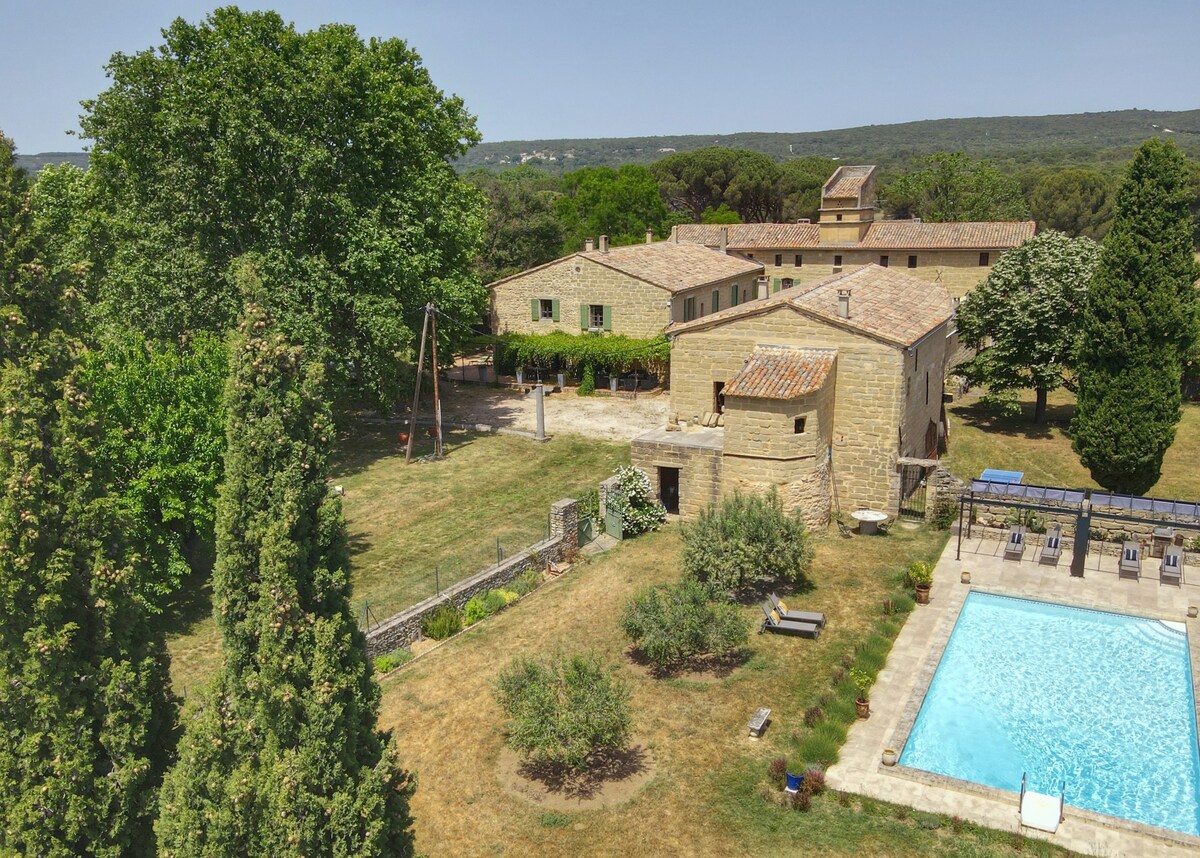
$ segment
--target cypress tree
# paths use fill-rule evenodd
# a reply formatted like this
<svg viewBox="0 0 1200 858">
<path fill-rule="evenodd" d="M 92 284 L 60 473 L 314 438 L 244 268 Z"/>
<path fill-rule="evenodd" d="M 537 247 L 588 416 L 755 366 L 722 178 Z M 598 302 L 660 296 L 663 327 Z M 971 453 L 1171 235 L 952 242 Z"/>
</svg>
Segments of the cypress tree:
<svg viewBox="0 0 1200 858">
<path fill-rule="evenodd" d="M 415 784 L 395 763 L 391 741 L 376 729 L 379 692 L 366 661 L 364 640 L 349 609 L 346 534 L 339 500 L 328 491 L 326 476 L 334 426 L 324 395 L 323 367 L 286 342 L 259 301 L 248 302 L 231 348 L 231 371 L 225 394 L 228 444 L 217 518 L 217 559 L 213 582 L 214 610 L 223 643 L 223 668 L 195 705 L 185 709 L 185 736 L 163 789 L 158 833 L 164 856 L 404 856 L 412 852 L 408 800 Z"/>
<path fill-rule="evenodd" d="M 1139 148 L 1117 195 L 1114 221 L 1104 243 L 1099 267 L 1089 287 L 1078 366 L 1078 401 L 1072 425 L 1073 447 L 1098 484 L 1124 493 L 1144 493 L 1158 481 L 1164 454 L 1173 441 L 1181 403 L 1180 386 L 1183 362 L 1194 346 L 1197 333 L 1197 298 L 1194 284 L 1200 273 L 1193 255 L 1186 161 L 1173 144 L 1152 138 Z"/>
<path fill-rule="evenodd" d="M 32 225 L 27 179 L 14 168 L 11 142 L 0 136 L 0 623 L 0 849 L 38 856 L 153 856 L 156 793 L 174 740 L 175 703 L 169 691 L 166 648 L 138 594 L 147 568 L 122 539 L 124 524 L 93 465 L 97 431 L 87 416 L 87 398 L 74 379 L 79 346 L 72 336 L 75 307 L 71 273 L 48 264 L 41 256 L 44 242 Z"/>
</svg>

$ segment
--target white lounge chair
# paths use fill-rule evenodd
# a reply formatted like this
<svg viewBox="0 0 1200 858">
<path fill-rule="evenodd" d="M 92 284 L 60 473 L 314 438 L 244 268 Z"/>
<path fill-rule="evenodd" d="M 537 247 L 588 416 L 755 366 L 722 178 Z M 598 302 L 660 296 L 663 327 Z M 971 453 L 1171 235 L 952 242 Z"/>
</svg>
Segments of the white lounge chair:
<svg viewBox="0 0 1200 858">
<path fill-rule="evenodd" d="M 1005 559 L 1009 558 L 1022 559 L 1025 548 L 1025 527 L 1018 525 L 1014 525 L 1010 527 L 1004 553 Z"/>
<path fill-rule="evenodd" d="M 1044 562 L 1056 565 L 1061 554 L 1062 548 L 1062 528 L 1060 524 L 1055 524 L 1047 531 L 1045 540 L 1039 556 L 1039 562 Z"/>
<path fill-rule="evenodd" d="M 1126 540 L 1123 545 L 1122 554 L 1119 563 L 1119 577 L 1125 577 L 1140 578 L 1140 572 L 1142 548 L 1139 542 L 1131 540 Z"/>
<path fill-rule="evenodd" d="M 1167 583 L 1181 586 L 1183 582 L 1184 556 L 1183 548 L 1173 545 L 1165 547 L 1163 558 L 1160 565 L 1160 583 Z"/>
</svg>

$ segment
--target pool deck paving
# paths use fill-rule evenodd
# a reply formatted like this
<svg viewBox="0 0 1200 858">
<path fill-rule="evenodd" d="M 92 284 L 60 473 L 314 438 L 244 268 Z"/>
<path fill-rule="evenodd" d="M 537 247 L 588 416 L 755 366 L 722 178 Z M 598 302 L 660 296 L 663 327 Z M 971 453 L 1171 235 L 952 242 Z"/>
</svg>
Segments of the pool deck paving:
<svg viewBox="0 0 1200 858">
<path fill-rule="evenodd" d="M 889 747 L 901 752 L 966 597 L 972 589 L 1185 623 L 1188 633 L 1194 688 L 1200 697 L 1200 621 L 1186 617 L 1189 605 L 1200 605 L 1200 568 L 1187 569 L 1183 586 L 1159 584 L 1157 559 L 1145 558 L 1140 579 L 1118 577 L 1116 555 L 1090 552 L 1082 578 L 1070 576 L 1071 550 L 1066 547 L 1055 566 L 1036 562 L 1037 545 L 1029 545 L 1022 560 L 1004 558 L 1005 532 L 974 527 L 971 538 L 962 537 L 961 560 L 956 558 L 957 538 L 952 536 L 936 567 L 930 603 L 912 611 L 871 691 L 871 716 L 854 724 L 836 765 L 830 768 L 827 781 L 833 788 L 907 805 L 926 812 L 952 815 L 992 827 L 1040 838 L 1086 855 L 1121 856 L 1175 856 L 1200 854 L 1200 839 L 1068 806 L 1057 832 L 1052 835 L 1020 825 L 1017 794 L 901 766 L 882 766 L 883 751 Z M 970 584 L 961 583 L 962 571 L 970 571 Z"/>
</svg>

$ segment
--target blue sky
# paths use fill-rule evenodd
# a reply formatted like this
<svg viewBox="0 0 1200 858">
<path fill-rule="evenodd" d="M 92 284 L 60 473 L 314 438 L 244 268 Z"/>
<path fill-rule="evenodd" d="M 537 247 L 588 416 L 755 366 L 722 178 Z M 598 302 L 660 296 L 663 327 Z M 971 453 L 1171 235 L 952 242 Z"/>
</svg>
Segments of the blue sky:
<svg viewBox="0 0 1200 858">
<path fill-rule="evenodd" d="M 803 131 L 944 117 L 1070 113 L 1135 107 L 1167 110 L 1200 108 L 1200 64 L 1194 43 L 1200 33 L 1200 3 L 1195 0 L 1143 0 L 1136 2 L 1057 0 L 907 0 L 840 2 L 801 0 L 587 2 L 352 0 L 336 3 L 283 0 L 270 4 L 242 3 L 242 8 L 273 8 L 305 30 L 333 20 L 354 24 L 364 36 L 402 37 L 420 53 L 439 87 L 463 97 L 487 140 L 753 131 Z M 215 5 L 191 0 L 0 0 L 0 128 L 24 152 L 82 149 L 83 142 L 65 132 L 78 126 L 79 102 L 106 87 L 103 65 L 115 51 L 134 52 L 160 43 L 159 30 L 177 15 L 196 21 Z"/>
</svg>

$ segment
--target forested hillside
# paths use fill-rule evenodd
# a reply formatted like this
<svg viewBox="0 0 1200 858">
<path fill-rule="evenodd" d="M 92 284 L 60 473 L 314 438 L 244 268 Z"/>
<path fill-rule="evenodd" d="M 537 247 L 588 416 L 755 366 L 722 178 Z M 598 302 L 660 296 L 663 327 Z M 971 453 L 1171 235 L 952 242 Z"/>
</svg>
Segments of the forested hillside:
<svg viewBox="0 0 1200 858">
<path fill-rule="evenodd" d="M 1153 111 L 1135 110 L 1043 116 L 942 119 L 804 133 L 747 132 L 722 135 L 686 135 L 588 139 L 566 139 L 487 142 L 474 147 L 455 164 L 461 170 L 483 167 L 495 169 L 525 161 L 543 169 L 570 170 L 588 166 L 617 166 L 629 163 L 648 164 L 673 151 L 689 151 L 715 145 L 760 152 L 778 160 L 813 155 L 886 165 L 938 151 L 963 151 L 976 157 L 986 157 L 1003 166 L 1047 165 L 1093 163 L 1108 160 L 1128 161 L 1134 147 L 1157 132 L 1173 138 L 1186 152 L 1200 150 L 1200 111 Z"/>
</svg>

